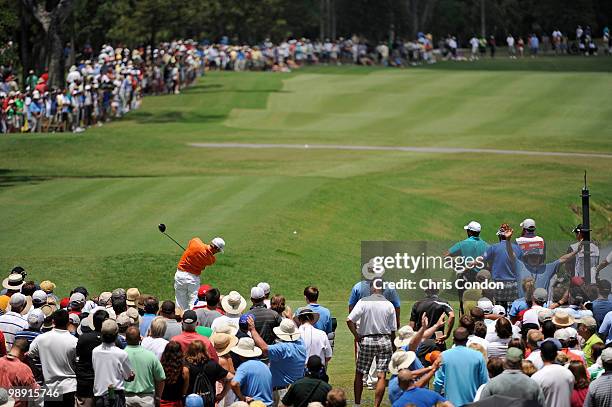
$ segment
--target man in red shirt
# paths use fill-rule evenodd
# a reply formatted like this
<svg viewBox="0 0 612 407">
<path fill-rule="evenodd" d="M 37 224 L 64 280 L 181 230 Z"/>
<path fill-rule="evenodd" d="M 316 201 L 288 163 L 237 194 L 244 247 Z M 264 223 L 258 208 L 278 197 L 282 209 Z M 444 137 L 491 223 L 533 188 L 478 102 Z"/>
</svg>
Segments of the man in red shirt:
<svg viewBox="0 0 612 407">
<path fill-rule="evenodd" d="M 222 238 L 218 237 L 214 238 L 210 244 L 203 243 L 201 239 L 196 237 L 190 240 L 178 264 L 174 283 L 176 304 L 184 310 L 191 309 L 197 298 L 197 292 L 200 285 L 200 274 L 205 267 L 212 265 L 215 261 L 215 253 L 224 252 L 225 242 Z"/>
<path fill-rule="evenodd" d="M 39 387 L 29 366 L 21 360 L 24 356 L 29 345 L 27 339 L 23 338 L 18 338 L 14 343 L 9 353 L 0 359 L 0 388 L 12 388 L 16 387 L 25 388 L 30 388 L 34 389 Z M 28 402 L 24 400 L 21 401 L 17 400 L 14 407 L 27 407 Z"/>
<path fill-rule="evenodd" d="M 218 355 L 211 341 L 206 337 L 197 333 L 195 330 L 197 325 L 197 315 L 195 311 L 191 310 L 186 310 L 183 315 L 182 326 L 183 332 L 180 334 L 171 338 L 171 341 L 177 341 L 181 346 L 182 352 L 185 353 L 188 348 L 190 343 L 194 341 L 199 340 L 203 342 L 211 359 L 218 362 Z"/>
</svg>

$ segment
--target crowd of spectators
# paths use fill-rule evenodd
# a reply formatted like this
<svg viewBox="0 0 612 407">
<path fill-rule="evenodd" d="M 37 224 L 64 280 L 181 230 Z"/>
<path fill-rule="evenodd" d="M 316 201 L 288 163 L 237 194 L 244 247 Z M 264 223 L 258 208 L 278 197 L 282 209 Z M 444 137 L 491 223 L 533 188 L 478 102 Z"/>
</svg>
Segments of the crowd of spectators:
<svg viewBox="0 0 612 407">
<path fill-rule="evenodd" d="M 197 295 L 183 311 L 176 302 L 141 293 L 138 288 L 119 288 L 93 295 L 83 286 L 71 289 L 69 297 L 59 298 L 53 281 L 30 282 L 24 269 L 16 266 L 3 281 L 0 302 L 0 386 L 15 395 L 14 389 L 44 389 L 44 406 L 163 406 L 167 407 L 260 406 L 340 407 L 348 405 L 345 391 L 331 386 L 327 368 L 333 359 L 336 323 L 329 310 L 319 303 L 319 290 L 313 285 L 303 289 L 303 305 L 294 311 L 287 306 L 283 295 L 271 295 L 270 283 L 262 282 L 250 288 L 250 303 L 236 290 L 222 296 L 218 289 L 205 284 L 197 286 Z M 521 222 L 522 233 L 515 240 L 511 226 L 502 223 L 497 233 L 500 242 L 491 245 L 480 239 L 481 225 L 473 220 L 464 227 L 467 237 L 445 251 L 444 257 L 469 256 L 481 260 L 459 276 L 468 281 L 505 281 L 503 288 L 464 290 L 457 312 L 435 287 L 426 289 L 422 298 L 414 303 L 406 323 L 400 318 L 401 301 L 397 291 L 383 286 L 370 261 L 362 269 L 362 279 L 352 287 L 346 323 L 355 340 L 356 357 L 353 404 L 360 407 L 365 386 L 374 391 L 374 407 L 382 405 L 386 390 L 392 407 L 421 406 L 429 407 L 460 406 L 506 400 L 544 407 L 610 407 L 612 403 L 612 302 L 610 281 L 600 277 L 600 272 L 612 262 L 612 253 L 600 262 L 597 244 L 590 242 L 593 284 L 584 276 L 584 230 L 580 224 L 573 229 L 577 239 L 560 258 L 546 263 L 546 242 L 537 232 L 533 218 Z M 192 238 L 177 267 L 177 275 L 214 265 L 214 259 L 203 263 Z M 555 279 L 563 267 L 572 278 L 561 285 Z M 18 407 L 27 406 L 24 397 L 15 399 Z M 225 248 L 215 238 L 212 243 Z"/>
<path fill-rule="evenodd" d="M 157 48 L 145 47 L 134 49 L 104 45 L 96 56 L 88 46 L 80 55 L 84 58 L 68 69 L 64 88 L 48 88 L 48 72 L 29 71 L 24 83 L 19 83 L 18 74 L 10 64 L 0 67 L 0 133 L 69 131 L 80 132 L 91 125 L 100 125 L 113 118 L 117 118 L 138 107 L 143 96 L 179 92 L 207 70 L 265 70 L 277 72 L 288 72 L 303 65 L 322 64 L 338 65 L 343 64 L 376 65 L 395 67 L 413 66 L 425 63 L 435 63 L 437 59 L 452 60 L 475 60 L 486 56 L 495 57 L 498 46 L 494 36 L 484 37 L 473 36 L 469 41 L 462 41 L 451 35 L 435 43 L 431 34 L 419 33 L 414 40 L 372 43 L 356 36 L 334 40 L 289 39 L 276 44 L 268 40 L 258 45 L 230 45 L 224 41 L 218 44 L 198 43 L 188 40 L 160 44 Z M 542 54 L 573 54 L 596 55 L 600 46 L 609 54 L 611 48 L 609 29 L 604 27 L 601 46 L 596 43 L 588 26 L 583 30 L 579 25 L 573 42 L 558 30 L 554 30 L 551 36 L 531 34 L 524 38 L 508 34 L 505 44 L 509 58 L 523 57 L 526 52 L 533 57 Z M 12 44 L 0 48 L 2 54 L 11 54 Z"/>
</svg>

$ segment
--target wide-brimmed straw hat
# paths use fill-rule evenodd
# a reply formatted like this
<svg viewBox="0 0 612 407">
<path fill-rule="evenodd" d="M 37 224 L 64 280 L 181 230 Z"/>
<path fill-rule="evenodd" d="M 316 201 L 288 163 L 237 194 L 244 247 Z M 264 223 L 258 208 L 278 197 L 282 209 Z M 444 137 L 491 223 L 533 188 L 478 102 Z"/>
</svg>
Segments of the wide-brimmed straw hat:
<svg viewBox="0 0 612 407">
<path fill-rule="evenodd" d="M 22 274 L 18 273 L 13 273 L 3 280 L 2 285 L 5 289 L 12 290 L 16 291 L 21 289 L 25 282 L 25 280 Z"/>
<path fill-rule="evenodd" d="M 409 345 L 415 333 L 414 329 L 411 326 L 407 325 L 400 328 L 396 333 L 396 337 L 394 340 L 394 344 L 398 349 L 404 346 Z"/>
<path fill-rule="evenodd" d="M 392 356 L 388 366 L 390 374 L 394 375 L 398 374 L 400 370 L 409 368 L 416 358 L 416 354 L 411 351 L 397 350 Z"/>
<path fill-rule="evenodd" d="M 552 319 L 553 323 L 558 327 L 567 327 L 573 325 L 575 322 L 574 318 L 570 315 L 569 315 L 567 311 L 563 310 L 557 310 L 554 315 Z"/>
<path fill-rule="evenodd" d="M 290 342 L 297 341 L 301 336 L 300 332 L 292 319 L 284 318 L 278 327 L 274 327 L 273 330 L 274 334 L 281 340 L 286 342 Z"/>
<path fill-rule="evenodd" d="M 235 291 L 231 291 L 228 295 L 223 297 L 221 304 L 224 311 L 228 314 L 233 315 L 237 315 L 242 313 L 247 305 L 246 301 L 239 293 Z"/>
<path fill-rule="evenodd" d="M 230 350 L 236 346 L 238 342 L 238 337 L 224 333 L 214 332 L 210 338 L 214 346 L 218 356 L 222 356 L 230 352 Z"/>
<path fill-rule="evenodd" d="M 239 329 L 236 325 L 230 323 L 226 323 L 216 327 L 213 329 L 213 333 L 221 333 L 230 335 L 235 336 Z"/>
<path fill-rule="evenodd" d="M 258 357 L 262 355 L 262 350 L 258 347 L 256 347 L 254 342 L 252 338 L 248 337 L 242 337 L 238 342 L 236 346 L 231 349 L 231 351 L 241 356 L 249 358 Z"/>
</svg>

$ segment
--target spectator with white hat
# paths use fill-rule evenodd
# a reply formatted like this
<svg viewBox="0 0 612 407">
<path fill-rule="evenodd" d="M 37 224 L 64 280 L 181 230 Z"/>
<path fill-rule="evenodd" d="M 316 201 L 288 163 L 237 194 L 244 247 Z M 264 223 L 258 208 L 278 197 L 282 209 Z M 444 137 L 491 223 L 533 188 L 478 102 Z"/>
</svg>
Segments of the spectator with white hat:
<svg viewBox="0 0 612 407">
<path fill-rule="evenodd" d="M 278 337 L 279 342 L 269 346 L 258 333 L 255 327 L 255 322 L 252 316 L 248 317 L 248 328 L 255 345 L 261 349 L 263 357 L 269 357 L 275 404 L 284 396 L 289 386 L 296 381 L 304 376 L 304 369 L 307 359 L 307 352 L 301 337 L 301 335 L 293 320 L 284 318 L 278 327 L 273 328 L 273 332 Z"/>
<path fill-rule="evenodd" d="M 221 303 L 222 308 L 225 314 L 216 318 L 211 324 L 211 328 L 215 330 L 222 325 L 229 324 L 235 326 L 238 330 L 240 317 L 247 306 L 246 300 L 236 291 L 230 291 L 230 293 L 222 298 Z"/>
<path fill-rule="evenodd" d="M 269 283 L 265 282 L 259 282 L 257 286 L 264 290 L 264 303 L 268 309 L 269 307 L 270 309 L 270 296 L 271 288 Z"/>
<path fill-rule="evenodd" d="M 177 305 L 184 310 L 190 309 L 197 300 L 197 292 L 200 286 L 200 276 L 203 270 L 208 266 L 212 266 L 215 262 L 217 253 L 224 253 L 225 242 L 221 237 L 216 237 L 208 244 L 204 243 L 200 238 L 194 237 L 188 243 L 187 247 L 178 263 L 174 280 L 174 285 L 176 301 Z"/>
<path fill-rule="evenodd" d="M 533 293 L 532 300 L 532 305 L 529 309 L 525 311 L 522 317 L 522 324 L 536 324 L 539 328 L 540 324 L 538 315 L 540 311 L 544 309 L 548 296 L 546 289 L 542 288 L 536 288 Z"/>
<path fill-rule="evenodd" d="M 241 361 L 231 382 L 231 386 L 238 399 L 243 402 L 250 402 L 254 400 L 262 401 L 267 406 L 273 405 L 272 378 L 272 374 L 266 365 L 258 359 L 263 353 L 261 349 L 255 345 L 254 339 L 248 337 L 244 337 L 239 340 L 236 346 L 231 349 L 231 353 L 237 354 Z"/>
<path fill-rule="evenodd" d="M 456 243 L 447 250 L 443 256 L 446 257 L 460 258 L 461 264 L 467 268 L 457 276 L 457 277 L 470 282 L 475 281 L 476 273 L 481 269 L 469 265 L 474 263 L 476 259 L 484 255 L 485 251 L 489 245 L 488 243 L 480 238 L 481 228 L 481 224 L 476 221 L 471 221 L 463 227 L 467 234 L 467 238 L 461 241 Z M 463 290 L 458 290 L 460 303 L 460 309 L 463 313 Z"/>
<path fill-rule="evenodd" d="M 544 239 L 536 234 L 536 223 L 534 219 L 526 218 L 520 224 L 521 229 L 522 227 L 521 236 L 516 238 L 516 242 L 521 248 L 523 252 L 536 253 L 542 257 L 541 261 L 543 262 L 545 259 L 545 243 Z"/>
<path fill-rule="evenodd" d="M 4 336 L 4 339 L 6 343 L 7 351 L 9 351 L 14 341 L 15 334 L 20 331 L 27 329 L 29 325 L 25 316 L 21 314 L 27 304 L 26 297 L 20 293 L 15 293 L 10 296 L 9 303 L 10 311 L 7 311 L 4 315 L 0 315 L 0 330 Z"/>
<path fill-rule="evenodd" d="M 277 312 L 266 307 L 264 302 L 265 298 L 265 292 L 261 287 L 257 286 L 251 289 L 251 296 L 252 306 L 248 312 L 253 315 L 255 322 L 255 327 L 260 336 L 261 336 L 268 345 L 272 345 L 276 339 L 272 329 L 279 326 L 282 320 L 281 316 Z"/>
</svg>

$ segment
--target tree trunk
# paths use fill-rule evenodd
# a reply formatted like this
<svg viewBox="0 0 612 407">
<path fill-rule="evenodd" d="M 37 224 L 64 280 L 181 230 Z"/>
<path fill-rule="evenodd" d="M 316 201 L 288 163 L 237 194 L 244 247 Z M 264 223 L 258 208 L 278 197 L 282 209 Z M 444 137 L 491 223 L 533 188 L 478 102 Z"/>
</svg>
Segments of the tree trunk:
<svg viewBox="0 0 612 407">
<path fill-rule="evenodd" d="M 418 6 L 419 0 L 410 0 L 410 14 L 412 18 L 412 37 L 416 39 L 417 35 L 419 31 L 419 15 L 418 11 L 419 7 Z"/>
<path fill-rule="evenodd" d="M 22 0 L 23 6 L 40 24 L 46 35 L 46 54 L 48 59 L 49 77 L 49 87 L 62 87 L 64 83 L 63 60 L 63 45 L 61 35 L 61 27 L 63 23 L 70 14 L 74 4 L 73 0 L 60 0 L 52 10 L 46 10 L 46 1 L 38 0 Z"/>
<path fill-rule="evenodd" d="M 28 71 L 33 68 L 32 63 L 31 52 L 32 48 L 30 43 L 29 38 L 30 37 L 28 27 L 29 29 L 30 23 L 26 11 L 21 4 L 19 8 L 20 14 L 20 30 L 19 47 L 21 62 L 23 67 L 22 78 L 22 83 L 25 83 L 25 79 L 28 74 Z"/>
</svg>

